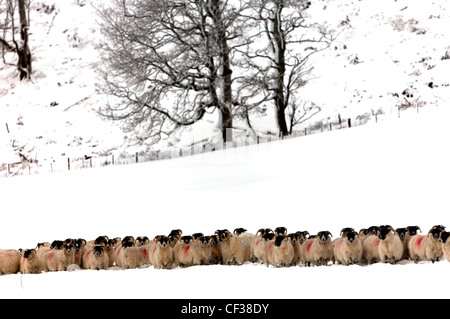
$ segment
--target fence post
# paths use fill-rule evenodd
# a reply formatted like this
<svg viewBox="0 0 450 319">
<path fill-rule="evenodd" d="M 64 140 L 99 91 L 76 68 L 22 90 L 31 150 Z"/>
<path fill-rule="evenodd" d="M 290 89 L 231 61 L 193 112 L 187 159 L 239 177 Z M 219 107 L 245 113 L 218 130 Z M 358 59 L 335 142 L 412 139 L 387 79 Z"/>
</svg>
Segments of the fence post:
<svg viewBox="0 0 450 319">
<path fill-rule="evenodd" d="M 351 128 L 351 120 L 349 117 L 348 122 L 348 128 Z"/>
<path fill-rule="evenodd" d="M 135 162 L 138 163 L 138 152 L 136 152 L 135 157 Z"/>
<path fill-rule="evenodd" d="M 70 172 L 70 158 L 68 158 L 68 169 Z"/>
</svg>

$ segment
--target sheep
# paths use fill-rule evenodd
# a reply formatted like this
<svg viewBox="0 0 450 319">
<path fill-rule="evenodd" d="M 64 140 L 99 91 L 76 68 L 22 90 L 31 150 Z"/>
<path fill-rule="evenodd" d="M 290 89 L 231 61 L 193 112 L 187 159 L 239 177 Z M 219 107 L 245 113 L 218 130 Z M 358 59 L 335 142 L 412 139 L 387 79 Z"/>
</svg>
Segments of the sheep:
<svg viewBox="0 0 450 319">
<path fill-rule="evenodd" d="M 445 231 L 441 232 L 439 241 L 441 244 L 442 249 L 444 256 L 445 259 L 450 262 L 450 240 L 448 240 L 450 233 Z"/>
<path fill-rule="evenodd" d="M 136 247 L 137 247 L 149 244 L 150 242 L 149 238 L 146 236 L 140 236 L 136 237 L 136 243 L 135 241 Z"/>
<path fill-rule="evenodd" d="M 262 238 L 267 234 L 271 234 L 274 236 L 274 231 L 268 228 L 264 229 L 260 228 L 257 232 L 251 243 L 251 258 L 253 262 L 259 261 L 260 263 L 264 263 L 265 241 L 267 241 Z"/>
<path fill-rule="evenodd" d="M 294 258 L 294 249 L 287 235 L 282 234 L 275 237 L 275 240 L 271 244 L 266 246 L 266 251 L 268 258 L 268 262 L 267 266 L 272 265 L 278 267 L 283 267 L 291 265 Z"/>
<path fill-rule="evenodd" d="M 292 265 L 295 266 L 299 264 L 301 259 L 301 244 L 299 240 L 300 236 L 298 233 L 291 233 L 286 236 L 289 238 L 289 239 L 293 248 L 294 253 L 294 257 L 292 261 Z"/>
<path fill-rule="evenodd" d="M 402 243 L 403 249 L 402 259 L 409 259 L 408 244 L 409 233 L 407 228 L 397 228 L 396 227 L 395 232 L 399 237 Z"/>
<path fill-rule="evenodd" d="M 232 232 L 237 236 L 238 236 L 243 239 L 246 240 L 248 245 L 251 245 L 252 243 L 252 242 L 256 236 L 256 235 L 251 233 L 246 230 L 248 229 L 241 228 L 237 228 Z"/>
<path fill-rule="evenodd" d="M 44 254 L 51 250 L 51 244 L 47 242 L 43 243 L 38 243 L 36 247 L 36 253 L 39 259 L 40 257 L 41 261 L 44 255 Z"/>
<path fill-rule="evenodd" d="M 134 245 L 135 241 L 135 240 L 133 236 L 125 236 L 120 243 L 114 246 L 114 256 L 115 264 L 119 267 L 124 267 L 123 257 L 124 253 L 123 245 L 126 244 L 133 243 Z"/>
<path fill-rule="evenodd" d="M 194 262 L 194 250 L 192 246 L 192 245 L 194 238 L 191 236 L 182 236 L 177 244 L 175 245 L 174 250 L 174 259 L 175 265 L 179 266 L 184 267 L 192 266 Z"/>
<path fill-rule="evenodd" d="M 392 265 L 402 259 L 403 253 L 403 246 L 400 238 L 391 226 L 386 225 L 384 226 L 380 226 L 380 231 L 378 237 L 380 240 L 378 247 L 379 255 L 381 262 L 390 262 Z"/>
<path fill-rule="evenodd" d="M 334 256 L 336 261 L 340 264 L 349 265 L 358 263 L 362 260 L 363 250 L 361 241 L 357 232 L 350 228 L 345 228 L 341 230 L 341 237 L 336 239 L 333 243 L 334 249 Z"/>
<path fill-rule="evenodd" d="M 420 260 L 427 260 L 433 263 L 441 258 L 443 254 L 443 250 L 439 241 L 440 235 L 442 232 L 442 228 L 432 227 L 426 236 L 422 235 L 416 235 L 412 236 L 409 242 L 408 247 L 411 259 L 417 264 Z"/>
<path fill-rule="evenodd" d="M 11 249 L 9 250 L 0 250 L 0 275 L 12 274 L 17 273 L 20 271 L 20 263 L 22 255 L 21 251 Z"/>
<path fill-rule="evenodd" d="M 51 243 L 50 248 L 51 249 L 61 250 L 62 246 L 63 246 L 64 242 L 60 240 L 55 240 Z"/>
<path fill-rule="evenodd" d="M 172 230 L 169 234 L 168 237 L 174 237 L 180 239 L 182 235 L 182 233 L 183 233 L 181 229 L 176 229 Z"/>
<path fill-rule="evenodd" d="M 363 256 L 363 261 L 364 261 L 369 264 L 375 263 L 380 261 L 379 249 L 378 248 L 380 241 L 381 240 L 377 237 L 380 231 L 380 227 L 376 226 L 372 226 L 368 228 L 367 232 L 367 236 L 363 239 L 362 238 Z"/>
<path fill-rule="evenodd" d="M 45 272 L 52 271 L 62 271 L 66 270 L 69 265 L 74 263 L 74 248 L 72 244 L 63 244 L 60 250 L 50 250 L 44 254 L 42 260 L 43 268 Z"/>
<path fill-rule="evenodd" d="M 223 262 L 227 264 L 235 264 L 242 265 L 245 261 L 250 261 L 251 257 L 250 255 L 251 251 L 250 246 L 250 241 L 246 240 L 234 235 L 230 232 L 227 229 L 215 231 L 219 236 L 219 243 L 222 255 Z"/>
<path fill-rule="evenodd" d="M 199 240 L 197 247 L 198 261 L 200 265 L 207 265 L 211 264 L 212 258 L 212 250 L 213 238 L 210 236 L 202 236 Z"/>
<path fill-rule="evenodd" d="M 97 244 L 85 251 L 82 257 L 83 261 L 82 260 L 83 268 L 86 269 L 94 270 L 107 269 L 109 266 L 109 258 L 104 246 L 105 245 Z"/>
<path fill-rule="evenodd" d="M 297 231 L 296 233 L 298 236 L 298 242 L 300 246 L 299 249 L 299 258 L 300 256 L 299 264 L 305 264 L 306 260 L 305 259 L 303 246 L 304 242 L 308 239 L 310 235 L 308 231 Z"/>
<path fill-rule="evenodd" d="M 222 257 L 221 250 L 219 244 L 219 239 L 218 235 L 214 234 L 215 235 L 208 236 L 212 239 L 210 241 L 211 251 L 211 255 L 210 264 L 217 264 L 222 263 Z"/>
<path fill-rule="evenodd" d="M 42 272 L 43 268 L 42 262 L 41 258 L 37 255 L 37 250 L 35 249 L 27 249 L 22 252 L 22 253 L 20 265 L 20 272 L 23 274 L 36 274 Z"/>
<path fill-rule="evenodd" d="M 121 253 L 118 258 L 121 258 L 121 267 L 128 268 L 136 268 L 151 264 L 149 256 L 150 245 L 136 246 L 135 242 L 128 241 L 121 245 L 122 247 Z"/>
<path fill-rule="evenodd" d="M 334 258 L 333 245 L 331 240 L 332 234 L 328 231 L 319 231 L 316 236 L 311 236 L 303 243 L 302 248 L 306 264 L 309 266 L 312 264 L 317 265 L 326 265 L 330 261 L 334 263 Z"/>
<path fill-rule="evenodd" d="M 157 242 L 155 247 L 151 254 L 151 262 L 155 269 L 159 269 L 163 268 L 168 269 L 172 268 L 174 261 L 174 255 L 172 247 L 170 245 L 169 236 L 161 236 Z"/>
<path fill-rule="evenodd" d="M 75 264 L 81 267 L 83 266 L 83 255 L 86 249 L 86 245 L 87 243 L 85 239 L 80 239 L 82 238 L 75 240 L 73 245 L 74 245 L 75 250 L 74 257 L 74 264 Z"/>
<path fill-rule="evenodd" d="M 113 266 L 115 262 L 115 255 L 114 251 L 115 245 L 115 241 L 112 239 L 110 239 L 103 244 L 106 254 L 108 255 L 109 267 Z"/>
</svg>

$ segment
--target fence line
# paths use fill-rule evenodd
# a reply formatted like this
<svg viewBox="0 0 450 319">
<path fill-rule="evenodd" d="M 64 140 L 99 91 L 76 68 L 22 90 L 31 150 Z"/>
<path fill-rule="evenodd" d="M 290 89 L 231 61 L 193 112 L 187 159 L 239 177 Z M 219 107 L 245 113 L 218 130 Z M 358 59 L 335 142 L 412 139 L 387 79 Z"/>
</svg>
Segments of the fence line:
<svg viewBox="0 0 450 319">
<path fill-rule="evenodd" d="M 282 139 L 295 138 L 308 135 L 360 126 L 372 121 L 376 123 L 383 121 L 387 118 L 397 117 L 400 118 L 402 113 L 411 108 L 405 108 L 397 107 L 397 114 L 386 114 L 381 108 L 376 111 L 369 112 L 358 116 L 354 118 L 343 118 L 339 115 L 332 122 L 330 118 L 326 120 L 311 122 L 300 129 L 294 130 L 291 135 L 285 136 L 280 136 L 270 131 L 262 132 L 258 132 L 257 137 L 252 137 L 247 131 L 245 135 L 237 135 L 233 141 L 224 145 L 215 145 L 206 142 L 200 143 L 194 143 L 190 146 L 151 151 L 147 153 L 136 153 L 131 156 L 116 156 L 113 154 L 103 156 L 93 157 L 74 158 L 66 157 L 58 161 L 53 160 L 49 163 L 39 163 L 37 159 L 28 161 L 23 158 L 22 162 L 0 164 L 0 178 L 12 176 L 37 174 L 41 172 L 58 172 L 82 169 L 103 167 L 113 165 L 124 165 L 190 156 L 214 151 L 223 149 L 240 147 L 276 141 Z M 415 105 L 415 113 L 419 113 L 419 106 Z"/>
</svg>

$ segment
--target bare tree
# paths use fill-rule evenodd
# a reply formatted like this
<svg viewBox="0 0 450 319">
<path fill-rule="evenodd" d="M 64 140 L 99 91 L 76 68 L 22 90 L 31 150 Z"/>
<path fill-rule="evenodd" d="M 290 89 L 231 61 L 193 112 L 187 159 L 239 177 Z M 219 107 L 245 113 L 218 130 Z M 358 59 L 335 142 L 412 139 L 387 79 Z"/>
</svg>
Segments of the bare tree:
<svg viewBox="0 0 450 319">
<path fill-rule="evenodd" d="M 232 5 L 228 1 L 214 0 L 113 0 L 111 6 L 99 8 L 102 31 L 106 40 L 102 51 L 104 64 L 98 69 L 104 81 L 101 90 L 110 96 L 110 103 L 101 109 L 101 114 L 109 118 L 125 123 L 124 130 L 137 132 L 141 141 L 158 142 L 163 135 L 169 135 L 179 127 L 193 125 L 203 118 L 206 112 L 218 111 L 219 116 L 218 125 L 224 142 L 230 141 L 233 137 L 229 133 L 233 125 L 233 102 L 231 53 L 234 43 L 243 34 L 239 25 L 243 22 L 240 13 L 243 8 L 242 2 L 234 1 Z"/>
<path fill-rule="evenodd" d="M 2 18 L 2 33 L 0 36 L 0 41 L 2 53 L 2 59 L 5 64 L 11 64 L 5 61 L 5 52 L 15 52 L 17 56 L 17 61 L 16 66 L 19 73 L 20 80 L 30 78 L 32 71 L 32 56 L 29 47 L 28 28 L 29 30 L 29 1 L 25 0 L 6 0 L 1 2 L 0 3 L 0 15 Z M 17 39 L 16 30 L 18 30 L 20 35 L 20 39 Z M 16 10 L 18 11 L 19 19 L 16 19 Z M 15 27 L 18 23 L 19 28 Z"/>
<path fill-rule="evenodd" d="M 304 0 L 251 0 L 253 12 L 246 17 L 257 23 L 259 27 L 255 28 L 255 32 L 250 36 L 252 42 L 243 53 L 246 57 L 246 67 L 249 72 L 242 80 L 243 86 L 241 93 L 248 99 L 255 102 L 246 104 L 252 108 L 268 101 L 272 101 L 276 110 L 276 120 L 280 135 L 284 136 L 290 134 L 298 116 L 295 112 L 299 110 L 296 92 L 307 83 L 307 77 L 312 69 L 308 62 L 311 55 L 328 48 L 333 39 L 333 35 L 322 26 L 307 23 L 306 12 L 311 2 Z M 290 107 L 290 129 L 287 124 L 286 115 L 287 108 Z M 259 47 L 255 47 L 254 43 L 263 43 Z"/>
</svg>

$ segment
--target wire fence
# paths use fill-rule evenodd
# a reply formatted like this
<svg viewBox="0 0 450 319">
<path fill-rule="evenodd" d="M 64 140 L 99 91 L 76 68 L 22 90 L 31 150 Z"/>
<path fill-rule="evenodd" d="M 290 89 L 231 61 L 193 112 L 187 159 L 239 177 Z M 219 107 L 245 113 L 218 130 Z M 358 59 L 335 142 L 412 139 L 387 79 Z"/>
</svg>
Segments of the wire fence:
<svg viewBox="0 0 450 319">
<path fill-rule="evenodd" d="M 31 175 L 49 172 L 59 172 L 109 166 L 114 165 L 125 165 L 176 158 L 217 151 L 224 149 L 249 146 L 255 144 L 266 143 L 283 139 L 300 137 L 324 132 L 344 129 L 364 125 L 370 122 L 376 123 L 381 122 L 388 118 L 396 117 L 400 118 L 407 114 L 419 113 L 419 109 L 424 105 L 410 103 L 405 105 L 403 104 L 397 106 L 394 111 L 385 112 L 381 108 L 376 111 L 368 112 L 357 116 L 353 118 L 345 118 L 338 115 L 334 117 L 321 120 L 302 124 L 288 136 L 280 136 L 276 133 L 269 131 L 259 131 L 252 134 L 248 132 L 237 134 L 233 133 L 234 137 L 233 141 L 224 145 L 216 145 L 212 144 L 206 139 L 185 147 L 175 147 L 147 152 L 140 152 L 130 155 L 122 155 L 112 154 L 101 156 L 86 156 L 75 158 L 61 156 L 61 159 L 42 162 L 38 159 L 29 160 L 21 156 L 21 161 L 13 163 L 0 163 L 0 177 L 9 177 L 21 175 Z"/>
</svg>

